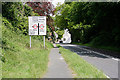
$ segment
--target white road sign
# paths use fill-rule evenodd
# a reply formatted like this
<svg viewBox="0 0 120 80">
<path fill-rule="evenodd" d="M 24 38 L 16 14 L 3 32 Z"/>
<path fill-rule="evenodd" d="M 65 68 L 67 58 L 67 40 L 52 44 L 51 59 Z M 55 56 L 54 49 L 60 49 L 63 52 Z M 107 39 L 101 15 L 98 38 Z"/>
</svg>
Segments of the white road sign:
<svg viewBox="0 0 120 80">
<path fill-rule="evenodd" d="M 46 16 L 40 16 L 39 18 L 38 16 L 39 28 L 39 35 L 46 35 Z"/>
<path fill-rule="evenodd" d="M 46 16 L 29 16 L 29 35 L 46 35 Z"/>
</svg>

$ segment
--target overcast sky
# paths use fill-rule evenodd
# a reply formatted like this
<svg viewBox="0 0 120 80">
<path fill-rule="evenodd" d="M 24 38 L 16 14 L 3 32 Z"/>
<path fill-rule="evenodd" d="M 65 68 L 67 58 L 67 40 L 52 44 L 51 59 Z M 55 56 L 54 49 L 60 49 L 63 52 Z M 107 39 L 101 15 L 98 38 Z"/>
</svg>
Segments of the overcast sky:
<svg viewBox="0 0 120 80">
<path fill-rule="evenodd" d="M 63 4 L 65 0 L 52 0 L 52 4 L 56 7 L 59 1 L 62 5 Z"/>
</svg>

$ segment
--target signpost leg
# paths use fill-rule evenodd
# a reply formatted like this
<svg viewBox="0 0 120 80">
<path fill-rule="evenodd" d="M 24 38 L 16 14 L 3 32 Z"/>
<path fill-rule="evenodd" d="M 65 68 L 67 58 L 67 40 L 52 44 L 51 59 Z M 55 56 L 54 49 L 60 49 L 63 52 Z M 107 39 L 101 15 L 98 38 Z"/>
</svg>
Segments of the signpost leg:
<svg viewBox="0 0 120 80">
<path fill-rule="evenodd" d="M 30 49 L 31 47 L 31 35 L 30 37 Z"/>
<path fill-rule="evenodd" d="M 45 48 L 45 35 L 44 37 L 44 50 Z"/>
</svg>

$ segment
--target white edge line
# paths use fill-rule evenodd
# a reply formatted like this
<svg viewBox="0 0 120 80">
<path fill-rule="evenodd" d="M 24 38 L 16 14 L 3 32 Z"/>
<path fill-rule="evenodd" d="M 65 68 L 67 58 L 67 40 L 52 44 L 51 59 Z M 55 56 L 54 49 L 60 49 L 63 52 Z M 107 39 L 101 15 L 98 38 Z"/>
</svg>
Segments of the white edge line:
<svg viewBox="0 0 120 80">
<path fill-rule="evenodd" d="M 98 52 L 93 51 L 83 48 L 78 47 L 78 48 L 92 52 L 97 54 L 111 58 L 114 60 L 115 60 L 119 61 L 120 60 L 111 56 L 105 55 L 101 53 L 101 54 Z M 113 79 L 110 79 L 110 77 L 104 73 L 105 76 L 111 80 Z M 101 71 L 98 69 L 97 69 L 97 70 Z M 76 52 L 75 51 L 75 53 L 76 53 Z M 93 66 L 93 65 L 92 64 L 92 66 Z"/>
<path fill-rule="evenodd" d="M 119 59 L 117 58 L 115 58 L 111 56 L 107 55 L 94 51 L 91 52 L 104 56 L 108 57 L 114 60 L 119 61 Z M 81 49 L 89 51 L 90 51 L 92 50 L 84 49 L 86 48 L 81 48 Z M 79 46 L 79 48 L 80 48 L 80 47 Z"/>
<path fill-rule="evenodd" d="M 106 77 L 110 79 L 111 80 L 112 80 L 109 76 L 104 73 Z"/>
<path fill-rule="evenodd" d="M 119 61 L 119 59 L 117 58 L 111 58 L 114 60 Z"/>
<path fill-rule="evenodd" d="M 110 57 L 111 59 L 111 56 L 106 55 L 98 53 L 99 52 L 92 51 L 92 52 L 103 56 Z M 111 80 L 113 79 L 110 79 L 110 77 L 104 73 L 105 76 Z M 89 51 L 90 51 L 92 50 L 84 49 L 86 48 L 81 48 L 81 49 Z M 98 70 L 100 71 L 99 68 Z M 79 46 L 79 48 L 80 48 L 80 47 Z M 115 58 L 114 57 L 114 59 L 115 59 Z M 117 60 L 118 60 L 118 59 L 117 58 Z"/>
</svg>

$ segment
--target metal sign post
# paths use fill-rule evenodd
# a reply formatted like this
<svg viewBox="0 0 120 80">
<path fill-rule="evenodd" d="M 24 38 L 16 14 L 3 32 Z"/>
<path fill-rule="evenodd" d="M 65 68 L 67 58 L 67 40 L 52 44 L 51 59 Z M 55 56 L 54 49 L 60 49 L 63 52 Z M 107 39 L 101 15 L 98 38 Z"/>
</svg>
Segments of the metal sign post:
<svg viewBox="0 0 120 80">
<path fill-rule="evenodd" d="M 30 49 L 31 47 L 31 35 L 43 35 L 43 36 L 44 40 L 43 38 L 44 42 L 44 49 L 45 47 L 45 42 L 46 28 L 46 16 L 30 16 L 28 17 L 29 19 L 29 28 L 30 42 Z"/>
<path fill-rule="evenodd" d="M 44 50 L 45 48 L 45 36 L 43 36 L 44 38 Z"/>
<path fill-rule="evenodd" d="M 30 37 L 30 49 L 31 47 L 31 35 Z"/>
</svg>

